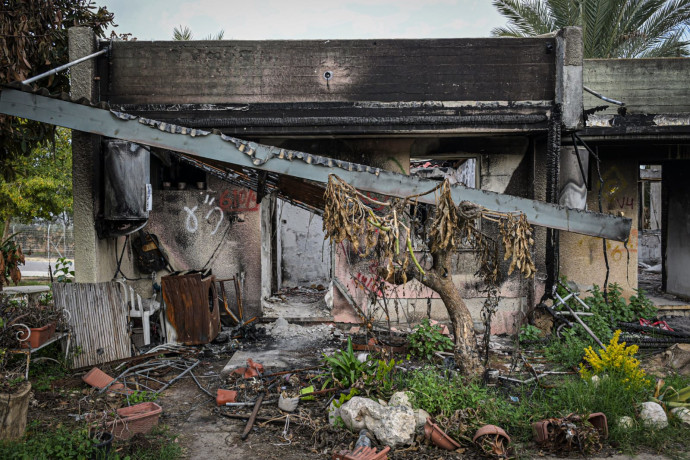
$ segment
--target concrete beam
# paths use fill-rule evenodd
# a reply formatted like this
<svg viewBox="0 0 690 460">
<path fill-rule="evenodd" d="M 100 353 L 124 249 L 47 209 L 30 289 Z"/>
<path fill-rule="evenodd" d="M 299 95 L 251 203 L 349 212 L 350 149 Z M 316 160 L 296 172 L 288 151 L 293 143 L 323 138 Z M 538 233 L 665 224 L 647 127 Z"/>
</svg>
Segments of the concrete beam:
<svg viewBox="0 0 690 460">
<path fill-rule="evenodd" d="M 371 167 L 249 142 L 227 136 L 177 126 L 120 113 L 113 113 L 100 109 L 14 90 L 3 90 L 0 96 L 0 112 L 48 123 L 188 154 L 199 157 L 283 175 L 287 175 L 325 184 L 333 173 L 358 189 L 391 196 L 404 197 L 424 193 L 435 187 L 437 182 L 390 172 Z M 454 202 L 469 201 L 486 208 L 502 212 L 522 212 L 532 224 L 620 241 L 628 239 L 632 220 L 611 215 L 575 210 L 557 205 L 455 185 L 451 188 Z M 420 202 L 435 204 L 435 196 L 431 194 L 419 197 Z"/>
</svg>

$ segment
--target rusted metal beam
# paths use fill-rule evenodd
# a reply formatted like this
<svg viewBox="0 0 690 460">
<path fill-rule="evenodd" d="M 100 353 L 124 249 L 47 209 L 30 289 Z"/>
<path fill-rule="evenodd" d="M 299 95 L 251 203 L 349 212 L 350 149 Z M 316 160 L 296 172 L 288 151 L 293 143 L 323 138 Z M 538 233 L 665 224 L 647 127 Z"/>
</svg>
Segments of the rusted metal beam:
<svg viewBox="0 0 690 460">
<path fill-rule="evenodd" d="M 249 168 L 305 179 L 326 184 L 330 175 L 335 174 L 358 189 L 390 196 L 405 197 L 422 193 L 434 188 L 436 182 L 335 159 L 263 145 L 223 135 L 105 110 L 15 90 L 3 89 L 0 95 L 0 113 L 21 117 L 109 137 L 116 138 Z M 452 187 L 452 196 L 455 202 L 469 201 L 486 208 L 502 212 L 523 212 L 529 222 L 536 225 L 619 241 L 626 241 L 630 235 L 631 219 L 612 215 L 577 210 L 553 204 L 481 190 L 467 188 L 459 184 Z M 420 202 L 435 204 L 434 194 L 419 197 Z"/>
</svg>

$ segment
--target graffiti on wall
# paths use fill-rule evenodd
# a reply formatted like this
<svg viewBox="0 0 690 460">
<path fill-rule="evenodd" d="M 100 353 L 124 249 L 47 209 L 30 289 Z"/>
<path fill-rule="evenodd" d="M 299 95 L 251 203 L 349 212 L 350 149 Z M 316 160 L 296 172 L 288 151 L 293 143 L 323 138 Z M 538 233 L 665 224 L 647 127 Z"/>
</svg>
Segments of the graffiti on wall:
<svg viewBox="0 0 690 460">
<path fill-rule="evenodd" d="M 236 189 L 228 190 L 226 189 L 221 192 L 219 199 L 219 205 L 222 210 L 226 212 L 254 212 L 259 210 L 259 205 L 257 202 L 257 195 L 253 190 L 247 189 Z"/>
<path fill-rule="evenodd" d="M 199 216 L 204 220 L 202 221 L 211 225 L 210 235 L 215 235 L 220 227 L 224 219 L 224 211 L 218 206 L 214 206 L 215 198 L 211 197 L 207 194 L 205 197 L 202 208 L 200 209 L 199 205 L 190 208 L 186 206 L 183 209 L 185 213 L 185 227 L 188 232 L 193 234 L 197 232 L 199 228 Z"/>
</svg>

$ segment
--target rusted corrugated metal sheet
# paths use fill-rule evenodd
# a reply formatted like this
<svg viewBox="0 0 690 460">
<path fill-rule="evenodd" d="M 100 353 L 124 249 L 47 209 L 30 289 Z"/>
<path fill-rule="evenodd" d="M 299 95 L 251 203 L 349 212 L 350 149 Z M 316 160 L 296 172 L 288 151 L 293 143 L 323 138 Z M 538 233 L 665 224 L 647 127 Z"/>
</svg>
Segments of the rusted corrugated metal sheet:
<svg viewBox="0 0 690 460">
<path fill-rule="evenodd" d="M 166 307 L 167 319 L 177 332 L 177 341 L 186 345 L 205 344 L 215 339 L 220 330 L 220 316 L 218 306 L 218 298 L 216 290 L 215 276 L 202 277 L 200 273 L 184 275 L 169 275 L 161 278 L 162 292 Z"/>
<path fill-rule="evenodd" d="M 79 368 L 130 357 L 131 353 L 130 339 L 127 330 L 127 309 L 122 299 L 118 284 L 110 282 L 105 283 L 53 283 L 53 290 L 54 300 L 56 308 L 69 310 L 69 324 L 73 334 L 74 350 L 81 350 L 74 354 L 73 367 Z"/>
</svg>

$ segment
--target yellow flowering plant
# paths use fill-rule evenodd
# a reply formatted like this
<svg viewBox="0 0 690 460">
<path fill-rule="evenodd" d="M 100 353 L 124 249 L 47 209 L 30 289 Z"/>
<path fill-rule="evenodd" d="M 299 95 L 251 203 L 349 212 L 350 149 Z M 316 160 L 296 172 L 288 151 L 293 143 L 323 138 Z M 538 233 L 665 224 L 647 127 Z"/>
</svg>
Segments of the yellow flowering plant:
<svg viewBox="0 0 690 460">
<path fill-rule="evenodd" d="M 589 364 L 589 368 L 582 362 L 579 371 L 581 378 L 589 380 L 595 375 L 605 374 L 612 378 L 619 378 L 625 386 L 627 390 L 631 390 L 635 391 L 650 388 L 652 384 L 652 380 L 646 377 L 646 373 L 640 366 L 640 361 L 634 357 L 638 350 L 638 345 L 626 346 L 626 342 L 619 343 L 621 331 L 617 330 L 614 334 L 607 347 L 596 352 L 591 346 L 585 349 L 584 361 Z"/>
</svg>

